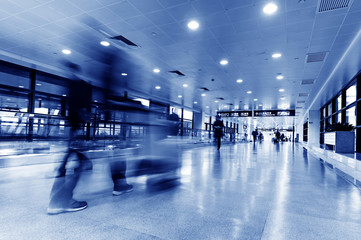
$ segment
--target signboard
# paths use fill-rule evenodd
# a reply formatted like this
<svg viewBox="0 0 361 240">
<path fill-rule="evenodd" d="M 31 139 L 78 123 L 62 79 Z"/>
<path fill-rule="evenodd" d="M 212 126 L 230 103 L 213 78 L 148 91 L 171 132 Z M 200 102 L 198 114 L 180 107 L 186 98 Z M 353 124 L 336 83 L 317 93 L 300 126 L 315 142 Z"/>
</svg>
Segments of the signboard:
<svg viewBox="0 0 361 240">
<path fill-rule="evenodd" d="M 295 110 L 255 110 L 254 113 L 254 117 L 267 117 L 286 116 L 295 116 Z M 221 117 L 252 117 L 252 111 L 222 111 L 217 113 L 221 115 Z"/>
<path fill-rule="evenodd" d="M 251 117 L 252 115 L 252 111 L 225 111 L 223 112 L 219 112 L 217 113 L 221 115 L 221 117 Z"/>
<path fill-rule="evenodd" d="M 254 116 L 257 117 L 267 117 L 284 116 L 295 116 L 295 110 L 256 110 L 258 111 L 254 111 Z"/>
</svg>

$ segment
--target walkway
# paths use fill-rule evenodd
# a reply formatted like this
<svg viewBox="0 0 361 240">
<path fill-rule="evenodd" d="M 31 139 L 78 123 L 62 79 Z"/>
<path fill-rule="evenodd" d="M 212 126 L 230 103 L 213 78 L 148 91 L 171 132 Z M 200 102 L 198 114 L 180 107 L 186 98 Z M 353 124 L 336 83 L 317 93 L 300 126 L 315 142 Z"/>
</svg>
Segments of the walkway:
<svg viewBox="0 0 361 240">
<path fill-rule="evenodd" d="M 219 152 L 212 146 L 186 149 L 181 152 L 182 166 L 180 170 L 181 185 L 172 190 L 158 193 L 149 193 L 146 188 L 145 177 L 134 177 L 127 179 L 135 188 L 134 192 L 115 197 L 111 195 L 112 185 L 105 159 L 95 161 L 93 172 L 85 173 L 76 190 L 75 198 L 88 201 L 89 208 L 83 211 L 50 216 L 46 214 L 49 194 L 54 179 L 50 177 L 56 163 L 38 164 L 24 166 L 0 168 L 0 240 L 25 239 L 213 239 L 273 239 L 277 240 L 310 239 L 361 239 L 361 193 L 359 189 L 338 175 L 321 161 L 309 154 L 300 145 L 289 143 L 274 144 L 265 142 L 262 143 L 246 143 L 222 146 Z M 32 158 L 51 157 L 43 155 L 28 155 Z"/>
</svg>

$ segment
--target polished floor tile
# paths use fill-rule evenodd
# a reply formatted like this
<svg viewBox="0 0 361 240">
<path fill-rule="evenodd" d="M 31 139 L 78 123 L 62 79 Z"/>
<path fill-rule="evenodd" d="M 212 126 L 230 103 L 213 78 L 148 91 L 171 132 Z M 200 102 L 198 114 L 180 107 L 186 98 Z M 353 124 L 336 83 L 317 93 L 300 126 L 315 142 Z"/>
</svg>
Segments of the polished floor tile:
<svg viewBox="0 0 361 240">
<path fill-rule="evenodd" d="M 128 182 L 134 185 L 135 191 L 119 196 L 111 196 L 112 186 L 107 159 L 95 160 L 93 172 L 84 172 L 75 191 L 75 198 L 88 201 L 89 208 L 79 212 L 48 216 L 46 212 L 50 190 L 54 180 L 51 176 L 56 163 L 52 162 L 25 166 L 0 168 L 0 239 L 265 239 L 358 239 L 361 234 L 361 197 L 360 190 L 310 154 L 299 145 L 290 143 L 264 143 L 246 143 L 222 146 L 219 152 L 214 146 L 191 148 L 186 148 L 174 154 L 179 154 L 181 162 L 180 174 L 180 185 L 167 191 L 149 192 L 146 186 L 146 177 L 129 177 Z M 38 163 L 48 155 L 33 155 Z"/>
</svg>

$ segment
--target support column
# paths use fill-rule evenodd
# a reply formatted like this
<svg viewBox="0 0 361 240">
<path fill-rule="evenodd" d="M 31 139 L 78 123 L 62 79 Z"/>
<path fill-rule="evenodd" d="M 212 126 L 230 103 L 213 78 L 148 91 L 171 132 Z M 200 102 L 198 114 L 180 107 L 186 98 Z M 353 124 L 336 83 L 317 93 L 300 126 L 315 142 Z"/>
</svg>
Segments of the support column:
<svg viewBox="0 0 361 240">
<path fill-rule="evenodd" d="M 30 83 L 30 92 L 28 95 L 28 111 L 29 115 L 28 128 L 27 139 L 28 141 L 32 141 L 33 137 L 33 133 L 34 115 L 35 95 L 36 77 L 36 71 L 35 69 L 31 69 L 29 77 Z"/>
<path fill-rule="evenodd" d="M 308 145 L 311 146 L 315 146 L 319 147 L 320 145 L 320 120 L 319 122 L 320 116 L 320 111 L 318 110 L 310 110 L 309 113 L 308 133 Z"/>
</svg>

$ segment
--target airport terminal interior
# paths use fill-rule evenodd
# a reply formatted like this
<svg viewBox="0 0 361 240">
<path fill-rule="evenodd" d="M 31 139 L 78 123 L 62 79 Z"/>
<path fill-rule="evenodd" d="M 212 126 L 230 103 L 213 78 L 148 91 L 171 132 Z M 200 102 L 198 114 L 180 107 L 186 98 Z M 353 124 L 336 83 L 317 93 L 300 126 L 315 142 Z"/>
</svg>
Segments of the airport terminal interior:
<svg viewBox="0 0 361 240">
<path fill-rule="evenodd" d="M 361 0 L 0 0 L 0 239 L 259 239 L 263 240 L 324 239 L 361 239 L 361 114 L 361 12 Z"/>
</svg>

